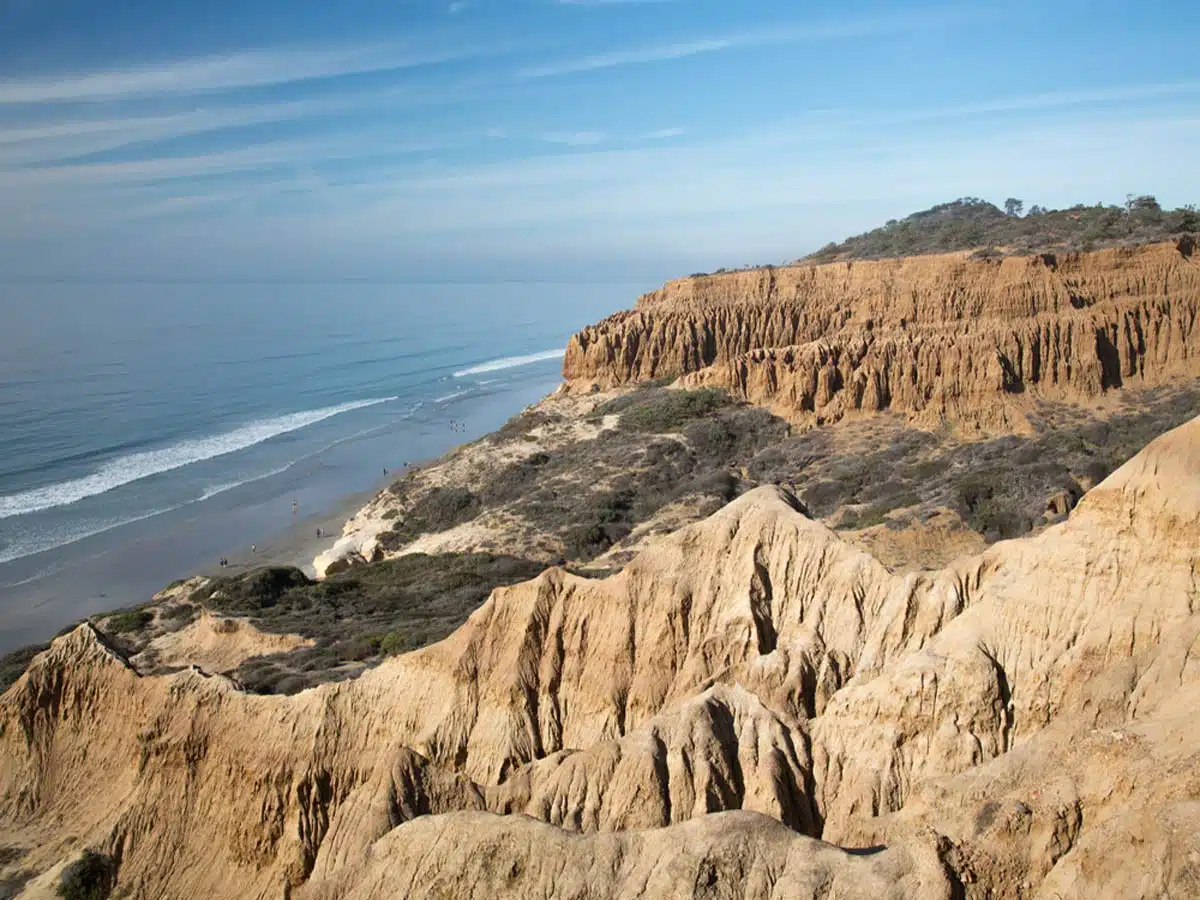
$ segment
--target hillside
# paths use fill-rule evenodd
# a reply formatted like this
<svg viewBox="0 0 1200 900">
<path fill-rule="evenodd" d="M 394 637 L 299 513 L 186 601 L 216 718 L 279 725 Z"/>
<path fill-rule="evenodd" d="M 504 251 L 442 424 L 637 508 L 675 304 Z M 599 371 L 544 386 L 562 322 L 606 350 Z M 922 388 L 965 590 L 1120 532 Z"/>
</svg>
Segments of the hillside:
<svg viewBox="0 0 1200 900">
<path fill-rule="evenodd" d="M 62 884 L 89 898 L 402 898 L 962 898 L 966 900 L 1116 900 L 1195 895 L 1200 888 L 1198 668 L 1200 502 L 1200 259 L 1184 238 L 1134 247 L 976 259 L 966 252 L 871 261 L 843 261 L 680 279 L 573 337 L 564 360 L 564 387 L 492 433 L 402 477 L 349 520 L 334 547 L 314 560 L 320 579 L 286 567 L 177 582 L 144 606 L 94 618 L 0 667 L 12 683 L 0 697 L 0 897 L 50 898 Z"/>
<path fill-rule="evenodd" d="M 927 209 L 838 243 L 829 244 L 802 261 L 820 263 L 841 260 L 879 259 L 970 250 L 980 250 L 982 255 L 994 254 L 1087 251 L 1110 246 L 1129 246 L 1175 239 L 1184 233 L 1200 231 L 1200 213 L 1194 205 L 1165 211 L 1153 196 L 1131 196 L 1125 206 L 1079 204 L 1068 209 L 1049 209 L 1033 204 L 1025 214 L 1023 201 L 1011 199 L 1004 210 L 989 202 L 976 198 L 963 198 Z"/>
<path fill-rule="evenodd" d="M 1087 495 L 1069 519 L 1033 538 L 1002 544 L 924 574 L 895 575 L 799 511 L 788 494 L 765 486 L 643 551 L 618 575 L 594 581 L 555 570 L 501 590 L 446 641 L 397 657 L 357 679 L 287 697 L 257 697 L 197 668 L 144 677 L 90 624 L 61 637 L 0 700 L 0 838 L 9 879 L 37 897 L 86 846 L 89 865 L 128 897 L 612 897 L 1144 897 L 1191 894 L 1200 877 L 1194 786 L 1200 743 L 1192 714 L 1200 695 L 1195 548 L 1200 537 L 1200 420 L 1157 440 Z"/>
</svg>

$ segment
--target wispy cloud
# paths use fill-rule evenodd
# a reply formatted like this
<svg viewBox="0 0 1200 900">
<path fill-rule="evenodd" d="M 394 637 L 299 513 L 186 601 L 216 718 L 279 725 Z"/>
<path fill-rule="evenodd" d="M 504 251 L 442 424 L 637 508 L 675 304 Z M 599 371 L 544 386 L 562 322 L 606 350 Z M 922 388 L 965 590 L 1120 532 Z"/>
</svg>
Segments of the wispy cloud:
<svg viewBox="0 0 1200 900">
<path fill-rule="evenodd" d="M 0 169 L 0 187 L 25 188 L 82 185 L 119 186 L 192 179 L 222 177 L 287 168 L 285 182 L 293 183 L 295 167 L 310 167 L 315 164 L 342 161 L 365 162 L 377 171 L 390 162 L 403 157 L 428 153 L 454 146 L 452 141 L 429 140 L 404 143 L 393 133 L 354 132 L 324 137 L 279 141 L 205 153 L 153 156 L 139 159 Z"/>
<path fill-rule="evenodd" d="M 540 139 L 545 142 L 569 146 L 593 146 L 601 143 L 606 140 L 607 136 L 604 132 L 594 131 L 581 131 L 577 132 L 547 132 L 539 135 Z"/>
<path fill-rule="evenodd" d="M 414 68 L 460 59 L 483 51 L 464 48 L 447 51 L 424 51 L 392 46 L 379 45 L 346 49 L 259 51 L 186 59 L 127 69 L 0 79 L 0 104 L 24 104 L 107 100 L 190 94 L 262 87 L 358 74 Z"/>
<path fill-rule="evenodd" d="M 456 0 L 456 2 L 451 2 L 447 8 L 448 14 L 453 15 L 459 14 L 466 10 L 468 6 L 467 0 Z"/>
<path fill-rule="evenodd" d="M 763 46 L 849 39 L 882 33 L 918 31 L 941 27 L 963 21 L 974 14 L 951 10 L 913 12 L 899 15 L 774 27 L 688 41 L 659 43 L 638 48 L 618 50 L 522 68 L 517 74 L 521 79 L 534 79 L 639 64 L 662 62 L 722 51 Z"/>
<path fill-rule="evenodd" d="M 682 136 L 686 133 L 686 129 L 679 127 L 672 127 L 655 130 L 641 135 L 641 140 L 667 140 Z"/>
<path fill-rule="evenodd" d="M 588 7 L 595 6 L 636 5 L 656 3 L 674 2 L 674 0 L 558 0 L 560 5 Z"/>
<path fill-rule="evenodd" d="M 50 105 L 37 110 L 37 115 L 6 116 L 7 123 L 0 130 L 0 167 L 44 165 L 127 148 L 148 148 L 157 142 L 284 122 L 303 123 L 306 128 L 320 123 L 326 134 L 363 129 L 362 113 L 375 115 L 429 107 L 449 106 L 494 95 L 499 88 L 485 80 L 474 79 L 431 86 L 409 83 L 377 88 L 328 92 L 303 96 L 293 101 L 227 104 L 216 102 L 200 106 L 188 98 L 121 102 L 118 108 L 131 114 L 105 117 L 101 114 L 114 107 L 106 103 L 78 107 Z M 179 111 L 140 115 L 132 113 L 146 107 L 157 110 L 174 109 Z M 217 139 L 237 146 L 239 138 L 229 135 Z M 62 115 L 46 116 L 61 109 Z"/>
<path fill-rule="evenodd" d="M 531 79 L 611 68 L 625 65 L 673 60 L 726 49 L 735 46 L 735 38 L 709 39 L 688 42 L 663 44 L 636 49 L 616 51 L 561 61 L 545 65 L 522 68 L 518 73 L 518 78 Z"/>
</svg>

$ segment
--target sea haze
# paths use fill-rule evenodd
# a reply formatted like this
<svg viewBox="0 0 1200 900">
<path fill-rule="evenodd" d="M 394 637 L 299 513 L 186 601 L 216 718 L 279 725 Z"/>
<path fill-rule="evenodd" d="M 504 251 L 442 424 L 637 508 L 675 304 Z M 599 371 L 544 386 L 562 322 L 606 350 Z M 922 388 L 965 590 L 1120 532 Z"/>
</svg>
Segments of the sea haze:
<svg viewBox="0 0 1200 900">
<path fill-rule="evenodd" d="M 386 285 L 353 283 L 324 285 L 0 285 L 0 513 L 0 651 L 44 637 L 90 613 L 143 601 L 162 586 L 311 516 L 327 513 L 347 496 L 379 486 L 383 469 L 396 470 L 487 432 L 559 383 L 562 351 L 574 330 L 628 304 L 643 286 L 612 284 Z"/>
</svg>

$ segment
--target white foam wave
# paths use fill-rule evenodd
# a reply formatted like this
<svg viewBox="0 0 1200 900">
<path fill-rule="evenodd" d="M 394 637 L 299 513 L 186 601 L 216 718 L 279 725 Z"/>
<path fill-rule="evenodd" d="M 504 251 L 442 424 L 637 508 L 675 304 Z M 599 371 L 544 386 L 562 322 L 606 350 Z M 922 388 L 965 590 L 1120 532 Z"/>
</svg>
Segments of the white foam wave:
<svg viewBox="0 0 1200 900">
<path fill-rule="evenodd" d="M 449 402 L 467 395 L 471 392 L 470 388 L 458 391 L 436 398 L 435 402 L 440 404 Z"/>
<path fill-rule="evenodd" d="M 202 439 L 187 440 L 163 449 L 139 452 L 122 457 L 105 464 L 96 472 L 87 476 L 7 496 L 0 496 L 0 519 L 24 515 L 56 507 L 68 505 L 142 479 L 210 459 L 243 450 L 280 435 L 301 429 L 342 413 L 395 400 L 396 396 L 352 402 L 255 421 L 229 432 Z"/>
<path fill-rule="evenodd" d="M 89 525 L 74 524 L 65 526 L 49 533 L 36 534 L 28 538 L 19 540 L 7 548 L 0 551 L 0 564 L 9 562 L 74 543 L 118 527 L 135 523 L 172 511 L 180 507 L 166 507 L 130 517 L 109 520 Z M 56 572 L 62 566 L 53 566 L 23 580 L 4 585 L 6 587 L 17 587 L 40 579 Z"/>
<path fill-rule="evenodd" d="M 565 349 L 553 349 L 527 355 L 502 358 L 482 363 L 453 373 L 455 378 L 485 373 L 522 366 L 538 362 L 562 357 L 565 353 Z"/>
</svg>

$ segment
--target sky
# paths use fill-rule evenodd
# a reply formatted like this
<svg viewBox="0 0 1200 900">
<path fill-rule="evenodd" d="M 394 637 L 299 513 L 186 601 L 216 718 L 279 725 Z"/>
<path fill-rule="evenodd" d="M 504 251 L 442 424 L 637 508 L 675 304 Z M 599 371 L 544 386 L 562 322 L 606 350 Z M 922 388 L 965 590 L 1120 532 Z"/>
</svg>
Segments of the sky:
<svg viewBox="0 0 1200 900">
<path fill-rule="evenodd" d="M 803 2 L 798 0 L 212 0 L 0 0 L 0 281 L 654 280 L 724 266 L 783 262 L 920 208 L 966 195 L 1050 206 L 1121 201 L 1130 193 L 1155 193 L 1164 206 L 1200 202 L 1200 7 L 1190 0 L 1008 0 Z"/>
</svg>

